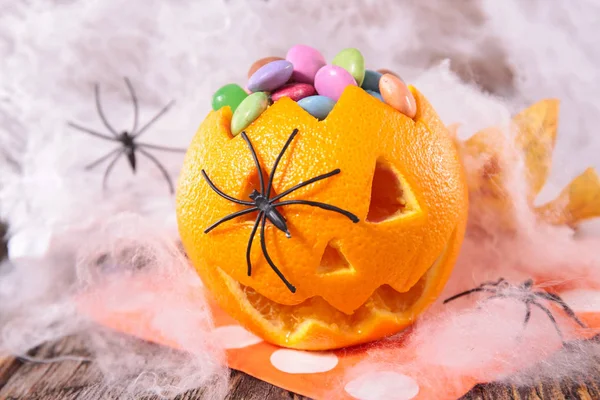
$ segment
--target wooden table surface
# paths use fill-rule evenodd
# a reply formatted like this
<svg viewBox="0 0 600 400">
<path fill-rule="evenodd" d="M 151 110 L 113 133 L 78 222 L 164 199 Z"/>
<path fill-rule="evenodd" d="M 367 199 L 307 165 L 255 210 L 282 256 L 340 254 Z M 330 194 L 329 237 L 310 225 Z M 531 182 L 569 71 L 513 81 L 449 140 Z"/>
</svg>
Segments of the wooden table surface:
<svg viewBox="0 0 600 400">
<path fill-rule="evenodd" d="M 0 399 L 122 399 L 120 390 L 102 385 L 102 376 L 97 366 L 93 362 L 67 361 L 48 363 L 40 363 L 25 361 L 10 357 L 0 359 Z M 519 400 L 550 400 L 600 399 L 600 359 L 597 359 L 595 368 L 587 375 L 575 380 L 569 379 L 541 382 L 533 386 L 520 388 L 504 384 L 495 383 L 478 385 L 460 400 L 512 399 Z M 232 371 L 229 386 L 228 400 L 256 400 L 307 399 L 252 377 L 240 372 Z M 86 356 L 83 340 L 74 335 L 54 343 L 47 343 L 33 350 L 28 355 L 40 359 L 68 355 Z M 196 399 L 202 394 L 202 387 L 182 394 L 178 399 Z M 149 399 L 158 399 L 158 397 L 145 397 Z"/>
</svg>

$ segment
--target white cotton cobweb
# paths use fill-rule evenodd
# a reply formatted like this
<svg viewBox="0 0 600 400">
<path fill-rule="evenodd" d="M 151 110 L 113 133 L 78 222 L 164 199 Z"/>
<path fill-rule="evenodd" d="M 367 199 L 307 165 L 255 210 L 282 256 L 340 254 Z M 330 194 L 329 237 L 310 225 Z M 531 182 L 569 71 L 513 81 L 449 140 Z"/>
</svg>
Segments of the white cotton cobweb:
<svg viewBox="0 0 600 400">
<path fill-rule="evenodd" d="M 141 217 L 133 215 L 114 216 L 107 224 L 99 224 L 94 232 L 85 234 L 69 232 L 51 245 L 56 252 L 44 262 L 20 260 L 7 268 L 0 281 L 0 350 L 27 357 L 26 352 L 42 343 L 75 334 L 82 338 L 87 354 L 85 358 L 90 360 L 103 372 L 103 384 L 111 388 L 119 388 L 123 394 L 137 399 L 140 395 L 154 394 L 164 398 L 171 398 L 190 389 L 205 388 L 202 399 L 222 399 L 227 391 L 228 374 L 220 345 L 210 333 L 213 327 L 208 305 L 197 300 L 189 301 L 188 292 L 202 290 L 200 280 L 189 267 L 177 244 L 167 236 L 159 233 Z M 124 312 L 149 316 L 152 330 L 169 332 L 169 337 L 176 339 L 171 348 L 145 342 L 104 328 L 95 321 L 94 307 L 108 312 Z M 152 288 L 133 284 L 141 282 L 148 276 L 160 277 L 162 285 L 169 288 L 167 297 L 158 298 Z M 62 362 L 67 355 L 53 359 L 33 361 L 50 362 Z M 92 308 L 86 308 L 83 300 L 92 295 Z M 117 286 L 118 290 L 106 290 Z"/>
</svg>

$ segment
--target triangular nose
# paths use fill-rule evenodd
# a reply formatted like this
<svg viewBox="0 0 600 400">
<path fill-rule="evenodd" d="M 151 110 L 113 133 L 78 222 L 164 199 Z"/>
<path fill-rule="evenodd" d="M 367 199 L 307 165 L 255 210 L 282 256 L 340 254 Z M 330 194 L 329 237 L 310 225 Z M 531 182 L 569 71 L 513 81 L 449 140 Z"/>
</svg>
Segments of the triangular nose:
<svg viewBox="0 0 600 400">
<path fill-rule="evenodd" d="M 338 245 L 334 242 L 330 242 L 326 247 L 323 254 L 321 261 L 317 270 L 317 273 L 323 275 L 334 273 L 350 273 L 354 271 L 354 269 L 340 250 Z"/>
</svg>

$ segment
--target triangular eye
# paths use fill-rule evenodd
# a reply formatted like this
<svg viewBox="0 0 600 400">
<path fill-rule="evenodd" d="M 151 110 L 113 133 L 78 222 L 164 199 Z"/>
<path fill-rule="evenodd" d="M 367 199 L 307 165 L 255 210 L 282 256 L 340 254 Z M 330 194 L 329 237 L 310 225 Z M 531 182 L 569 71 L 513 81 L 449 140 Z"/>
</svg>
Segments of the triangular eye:
<svg viewBox="0 0 600 400">
<path fill-rule="evenodd" d="M 354 269 L 340 251 L 338 247 L 334 242 L 330 242 L 326 247 L 317 271 L 318 274 L 345 273 L 354 271 Z"/>
<path fill-rule="evenodd" d="M 407 205 L 407 188 L 403 187 L 401 178 L 392 166 L 384 160 L 381 159 L 377 161 L 372 183 L 370 202 L 366 221 L 375 223 L 382 222 L 405 212 Z"/>
</svg>

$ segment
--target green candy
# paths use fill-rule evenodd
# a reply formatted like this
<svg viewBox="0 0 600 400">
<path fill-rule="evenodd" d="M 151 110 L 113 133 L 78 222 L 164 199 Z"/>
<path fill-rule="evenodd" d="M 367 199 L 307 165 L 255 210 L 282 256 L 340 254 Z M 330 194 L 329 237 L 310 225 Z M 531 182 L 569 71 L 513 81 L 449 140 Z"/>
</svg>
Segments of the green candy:
<svg viewBox="0 0 600 400">
<path fill-rule="evenodd" d="M 237 135 L 254 121 L 266 110 L 269 105 L 269 96 L 264 92 L 256 92 L 246 97 L 239 105 L 233 114 L 231 122 L 231 131 L 234 136 Z"/>
<path fill-rule="evenodd" d="M 232 112 L 236 112 L 235 111 L 243 100 L 248 97 L 248 95 L 243 88 L 236 84 L 227 84 L 216 91 L 213 96 L 212 103 L 212 108 L 216 111 L 220 109 L 224 106 L 229 106 Z"/>
<path fill-rule="evenodd" d="M 353 76 L 356 81 L 358 86 L 362 85 L 365 75 L 365 65 L 364 58 L 360 51 L 354 48 L 348 48 L 339 52 L 333 59 L 332 64 L 343 68 L 349 72 Z"/>
</svg>

